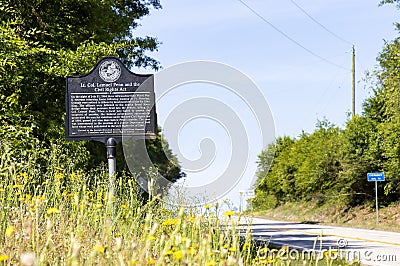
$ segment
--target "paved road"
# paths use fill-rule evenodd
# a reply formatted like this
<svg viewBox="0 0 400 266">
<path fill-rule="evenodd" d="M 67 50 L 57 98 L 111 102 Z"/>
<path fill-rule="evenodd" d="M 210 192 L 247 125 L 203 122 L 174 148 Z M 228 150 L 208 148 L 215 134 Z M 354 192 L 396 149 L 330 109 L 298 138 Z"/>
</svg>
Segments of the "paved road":
<svg viewBox="0 0 400 266">
<path fill-rule="evenodd" d="M 319 254 L 320 251 L 338 250 L 338 253 L 332 253 L 332 258 L 338 257 L 342 256 L 350 261 L 357 259 L 364 265 L 381 265 L 385 266 L 400 265 L 400 233 L 396 233 L 383 231 L 358 229 L 350 228 L 297 223 L 275 221 L 257 218 L 253 218 L 251 227 L 253 236 L 257 241 L 270 241 L 270 243 L 279 246 L 288 246 L 293 256 L 301 255 L 307 256 L 313 252 Z M 242 225 L 250 221 L 241 221 Z"/>
</svg>

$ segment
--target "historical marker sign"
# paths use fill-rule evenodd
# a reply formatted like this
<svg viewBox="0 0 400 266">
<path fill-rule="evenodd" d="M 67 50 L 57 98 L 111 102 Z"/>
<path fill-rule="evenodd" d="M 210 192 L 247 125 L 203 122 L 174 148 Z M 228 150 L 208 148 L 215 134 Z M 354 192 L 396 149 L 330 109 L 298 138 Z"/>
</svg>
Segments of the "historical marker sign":
<svg viewBox="0 0 400 266">
<path fill-rule="evenodd" d="M 154 82 L 153 75 L 143 75 L 132 73 L 115 57 L 105 57 L 98 62 L 90 73 L 80 76 L 75 76 L 67 77 L 66 110 L 66 137 L 70 140 L 94 140 L 106 142 L 108 138 L 113 138 L 120 142 L 123 134 L 126 136 L 136 136 L 142 138 L 154 138 L 157 133 L 157 121 L 155 107 Z"/>
</svg>

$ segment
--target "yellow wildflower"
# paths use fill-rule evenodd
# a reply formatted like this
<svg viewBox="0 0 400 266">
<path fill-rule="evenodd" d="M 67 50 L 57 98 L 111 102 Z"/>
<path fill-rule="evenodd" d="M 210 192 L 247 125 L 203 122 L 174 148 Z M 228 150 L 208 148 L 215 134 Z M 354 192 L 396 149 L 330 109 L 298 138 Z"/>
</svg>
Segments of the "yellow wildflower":
<svg viewBox="0 0 400 266">
<path fill-rule="evenodd" d="M 25 172 L 21 173 L 20 172 L 20 176 L 26 179 L 28 178 L 28 174 Z"/>
<path fill-rule="evenodd" d="M 206 266 L 214 266 L 218 264 L 213 260 L 208 262 L 207 261 Z"/>
<path fill-rule="evenodd" d="M 9 259 L 9 256 L 7 255 L 0 255 L 0 262 L 1 262 L 5 261 Z"/>
<path fill-rule="evenodd" d="M 261 255 L 267 254 L 271 251 L 270 250 L 268 247 L 264 247 L 264 248 L 259 249 L 258 254 L 263 254 Z"/>
<path fill-rule="evenodd" d="M 53 207 L 51 209 L 50 207 L 47 211 L 47 214 L 50 214 L 48 215 L 56 213 L 60 213 L 61 212 L 57 209 L 59 208 Z"/>
<path fill-rule="evenodd" d="M 173 253 L 173 251 L 171 250 L 167 250 L 165 254 L 168 255 L 172 255 Z"/>
<path fill-rule="evenodd" d="M 22 186 L 20 184 L 17 184 L 13 185 L 13 188 L 22 189 Z"/>
<path fill-rule="evenodd" d="M 6 236 L 9 237 L 12 235 L 15 230 L 13 226 L 8 226 L 6 230 Z"/>
<path fill-rule="evenodd" d="M 189 222 L 193 223 L 196 219 L 196 217 L 194 216 L 189 216 L 188 218 Z"/>
<path fill-rule="evenodd" d="M 179 224 L 179 220 L 175 219 L 168 219 L 164 221 L 163 221 L 161 225 L 164 226 L 170 226 Z"/>
<path fill-rule="evenodd" d="M 229 217 L 235 214 L 235 212 L 231 210 L 229 211 L 224 212 L 224 216 L 228 216 Z"/>
<path fill-rule="evenodd" d="M 189 247 L 188 252 L 188 254 L 192 255 L 196 253 L 196 249 L 192 247 Z"/>
<path fill-rule="evenodd" d="M 204 206 L 205 209 L 209 209 L 211 206 L 212 205 L 208 204 Z"/>
<path fill-rule="evenodd" d="M 152 258 L 147 258 L 147 264 L 150 265 L 156 264 L 156 261 Z"/>
<path fill-rule="evenodd" d="M 157 239 L 152 235 L 149 236 L 147 236 L 146 239 L 150 241 Z"/>
<path fill-rule="evenodd" d="M 58 173 L 60 172 L 56 173 L 54 177 L 57 179 L 61 179 L 64 178 L 65 175 L 62 173 Z"/>
<path fill-rule="evenodd" d="M 93 247 L 94 251 L 95 251 L 99 253 L 104 253 L 105 251 L 105 247 L 101 245 L 96 245 Z"/>
<path fill-rule="evenodd" d="M 122 209 L 126 209 L 127 207 L 127 205 L 123 204 L 121 206 Z"/>
<path fill-rule="evenodd" d="M 268 265 L 269 264 L 272 264 L 276 262 L 276 260 L 272 258 L 269 257 L 267 260 Z"/>
<path fill-rule="evenodd" d="M 70 179 L 73 180 L 77 179 L 79 176 L 74 172 L 70 175 Z"/>
<path fill-rule="evenodd" d="M 331 249 L 328 251 L 324 251 L 323 253 L 323 257 L 329 259 L 333 257 L 338 254 L 338 250 Z"/>
<path fill-rule="evenodd" d="M 177 250 L 179 251 L 175 251 L 173 254 L 174 259 L 178 260 L 182 259 L 183 255 L 182 250 Z"/>
</svg>

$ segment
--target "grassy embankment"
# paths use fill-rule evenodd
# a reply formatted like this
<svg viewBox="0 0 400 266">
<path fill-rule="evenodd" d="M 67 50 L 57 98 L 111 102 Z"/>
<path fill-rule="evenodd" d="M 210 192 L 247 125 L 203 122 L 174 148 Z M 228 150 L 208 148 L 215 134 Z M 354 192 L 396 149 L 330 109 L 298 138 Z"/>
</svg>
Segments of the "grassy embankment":
<svg viewBox="0 0 400 266">
<path fill-rule="evenodd" d="M 333 225 L 358 228 L 381 230 L 400 232 L 400 202 L 394 203 L 389 206 L 379 207 L 378 211 L 379 215 L 379 223 L 376 225 L 376 212 L 374 202 L 352 208 L 339 206 L 332 204 L 326 204 L 321 206 L 308 202 L 290 202 L 273 209 L 255 212 L 255 216 L 276 220 L 299 222 L 312 222 L 329 225 Z"/>
</svg>

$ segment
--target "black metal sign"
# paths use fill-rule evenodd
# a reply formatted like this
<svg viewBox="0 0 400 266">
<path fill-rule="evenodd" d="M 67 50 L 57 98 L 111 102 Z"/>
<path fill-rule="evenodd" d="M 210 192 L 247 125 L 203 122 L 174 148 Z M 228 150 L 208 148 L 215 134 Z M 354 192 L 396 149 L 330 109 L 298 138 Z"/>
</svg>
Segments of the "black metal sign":
<svg viewBox="0 0 400 266">
<path fill-rule="evenodd" d="M 66 81 L 67 85 L 66 100 L 66 120 L 65 127 L 67 140 L 97 140 L 105 143 L 108 138 L 113 138 L 120 142 L 123 134 L 126 136 L 135 136 L 139 138 L 154 138 L 157 134 L 157 119 L 155 107 L 154 82 L 153 75 L 149 74 L 144 75 L 132 73 L 115 57 L 105 57 L 98 62 L 90 73 L 80 76 L 69 76 Z"/>
</svg>

